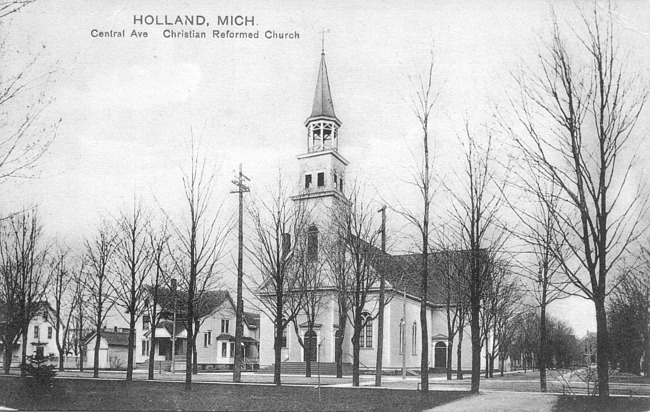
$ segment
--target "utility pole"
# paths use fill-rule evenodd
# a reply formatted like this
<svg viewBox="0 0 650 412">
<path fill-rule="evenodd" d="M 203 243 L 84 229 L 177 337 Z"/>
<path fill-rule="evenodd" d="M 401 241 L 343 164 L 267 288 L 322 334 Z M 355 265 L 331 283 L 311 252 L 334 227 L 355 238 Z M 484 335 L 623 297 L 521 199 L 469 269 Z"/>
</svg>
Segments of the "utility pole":
<svg viewBox="0 0 650 412">
<path fill-rule="evenodd" d="M 383 336 L 384 320 L 385 298 L 385 267 L 380 260 L 380 293 L 379 297 L 378 332 L 378 341 L 376 365 L 375 378 L 375 386 L 381 386 L 382 365 L 383 357 Z M 386 250 L 386 207 L 385 205 L 377 211 L 382 213 L 381 228 L 381 238 L 382 260 L 385 258 Z"/>
<path fill-rule="evenodd" d="M 402 379 L 406 379 L 406 324 L 407 326 L 406 317 L 406 289 L 404 284 L 403 287 L 403 313 L 402 336 L 402 342 L 399 343 L 402 347 Z"/>
<path fill-rule="evenodd" d="M 236 315 L 235 352 L 233 378 L 233 382 L 241 382 L 241 374 L 243 355 L 242 339 L 243 331 L 243 316 L 244 312 L 242 291 L 243 287 L 243 194 L 250 191 L 249 187 L 244 184 L 244 181 L 249 181 L 251 180 L 242 173 L 242 165 L 240 162 L 238 176 L 232 182 L 238 189 L 230 192 L 239 194 L 239 211 L 238 234 L 238 267 L 237 290 Z"/>
<path fill-rule="evenodd" d="M 177 303 L 177 282 L 175 278 L 171 278 L 171 288 L 173 292 L 174 304 L 173 320 L 171 341 L 172 341 L 171 367 L 171 371 L 174 375 L 175 371 L 175 352 L 176 330 Z"/>
</svg>

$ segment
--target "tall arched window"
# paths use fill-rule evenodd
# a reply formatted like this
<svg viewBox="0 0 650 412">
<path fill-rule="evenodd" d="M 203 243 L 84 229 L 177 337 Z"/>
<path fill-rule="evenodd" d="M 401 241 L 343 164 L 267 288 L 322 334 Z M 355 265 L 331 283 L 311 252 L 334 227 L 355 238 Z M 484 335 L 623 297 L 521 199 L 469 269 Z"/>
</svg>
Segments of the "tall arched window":
<svg viewBox="0 0 650 412">
<path fill-rule="evenodd" d="M 418 323 L 414 322 L 412 328 L 412 355 L 417 355 L 417 324 Z"/>
<path fill-rule="evenodd" d="M 363 328 L 362 328 L 359 339 L 360 339 L 360 347 L 372 348 L 373 342 L 373 324 L 372 319 L 369 313 L 363 312 L 361 315 Z"/>
<path fill-rule="evenodd" d="M 318 261 L 318 229 L 315 225 L 309 226 L 307 237 L 307 257 L 308 261 Z"/>
</svg>

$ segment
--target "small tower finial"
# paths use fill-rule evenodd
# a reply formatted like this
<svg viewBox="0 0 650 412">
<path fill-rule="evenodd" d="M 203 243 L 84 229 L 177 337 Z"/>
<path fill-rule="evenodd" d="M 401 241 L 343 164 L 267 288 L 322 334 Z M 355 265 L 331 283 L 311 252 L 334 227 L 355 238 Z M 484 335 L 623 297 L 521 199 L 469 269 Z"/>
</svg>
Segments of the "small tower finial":
<svg viewBox="0 0 650 412">
<path fill-rule="evenodd" d="M 322 42 L 322 55 L 326 54 L 324 52 L 324 41 L 325 31 L 324 27 L 321 31 L 322 39 L 321 38 Z"/>
</svg>

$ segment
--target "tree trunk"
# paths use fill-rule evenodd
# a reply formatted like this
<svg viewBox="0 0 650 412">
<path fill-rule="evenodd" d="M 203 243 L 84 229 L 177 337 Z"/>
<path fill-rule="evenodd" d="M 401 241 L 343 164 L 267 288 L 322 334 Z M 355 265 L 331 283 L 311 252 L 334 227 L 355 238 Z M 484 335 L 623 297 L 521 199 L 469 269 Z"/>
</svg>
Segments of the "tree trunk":
<svg viewBox="0 0 650 412">
<path fill-rule="evenodd" d="M 99 375 L 99 355 L 101 339 L 101 330 L 99 326 L 97 327 L 96 336 L 96 340 L 94 350 L 94 354 L 93 377 L 98 379 Z M 98 325 L 101 325 L 101 316 L 102 315 L 98 316 Z"/>
<path fill-rule="evenodd" d="M 428 217 L 425 217 L 424 227 L 427 229 L 426 233 L 423 237 L 423 272 L 421 281 L 422 285 L 420 307 L 421 341 L 421 389 L 422 393 L 428 393 L 429 383 L 429 360 L 428 356 L 429 352 L 429 339 L 428 334 L 427 311 L 428 285 Z M 425 213 L 428 215 L 428 205 Z M 406 326 L 403 334 L 406 336 Z M 404 350 L 406 357 L 406 347 Z"/>
<path fill-rule="evenodd" d="M 281 386 L 281 364 L 282 358 L 281 360 L 282 344 L 282 331 L 281 326 L 279 327 L 276 321 L 276 334 L 274 346 L 275 363 L 274 364 L 274 384 L 277 386 Z"/>
<path fill-rule="evenodd" d="M 127 366 L 126 381 L 132 381 L 133 377 L 134 360 L 135 344 L 135 334 L 136 320 L 135 316 L 134 311 L 130 310 L 129 325 L 128 349 L 127 360 Z"/>
<path fill-rule="evenodd" d="M 480 384 L 481 343 L 480 322 L 480 302 L 476 299 L 472 299 L 471 308 L 471 316 L 470 323 L 472 347 L 472 363 L 471 386 L 470 393 L 478 395 Z"/>
<path fill-rule="evenodd" d="M 305 354 L 306 372 L 305 376 L 307 377 L 311 377 L 311 357 L 312 349 L 311 345 L 312 341 L 311 334 L 311 330 L 308 330 L 309 334 L 309 338 L 308 339 L 304 339 L 304 344 L 305 344 L 304 348 Z"/>
<path fill-rule="evenodd" d="M 383 344 L 384 336 L 383 338 L 384 321 L 385 299 L 385 279 L 383 269 L 381 267 L 380 289 L 379 304 L 378 327 L 377 351 L 375 373 L 375 386 L 380 387 L 382 378 L 383 354 Z M 382 251 L 385 252 L 385 223 L 383 223 L 382 228 L 383 232 L 382 237 Z"/>
<path fill-rule="evenodd" d="M 596 308 L 597 332 L 596 342 L 597 344 L 597 359 L 598 391 L 600 397 L 609 397 L 609 364 L 608 335 L 604 293 L 594 296 L 594 301 Z"/>
<path fill-rule="evenodd" d="M 155 342 L 156 334 L 155 336 L 156 329 L 155 322 L 156 316 L 156 312 L 154 309 L 153 315 L 150 322 L 151 332 L 149 340 L 150 344 L 149 352 L 148 375 L 148 380 L 154 380 L 155 362 Z"/>
<path fill-rule="evenodd" d="M 485 378 L 488 379 L 489 377 L 489 372 L 490 358 L 490 354 L 488 350 L 487 340 L 485 344 L 486 349 L 485 356 Z"/>
<path fill-rule="evenodd" d="M 452 378 L 452 364 L 453 344 L 453 340 L 448 341 L 447 356 L 447 380 L 451 380 Z"/>
<path fill-rule="evenodd" d="M 462 380 L 463 378 L 462 363 L 462 345 L 464 330 L 464 325 L 461 325 L 459 329 L 459 335 L 458 333 L 459 339 L 457 349 L 457 368 L 456 379 L 458 380 Z"/>
<path fill-rule="evenodd" d="M 193 339 L 193 320 L 192 322 L 189 312 L 188 315 L 188 319 L 186 323 L 187 332 L 187 336 L 186 340 L 187 344 L 186 351 L 185 368 L 186 366 L 185 381 L 185 390 L 191 390 L 192 375 L 193 357 L 193 352 L 191 343 Z M 172 360 L 173 362 L 175 357 L 172 353 Z"/>
<path fill-rule="evenodd" d="M 10 344 L 12 343 L 7 343 L 5 346 L 5 350 L 3 366 L 3 370 L 5 375 L 8 375 L 10 372 L 11 360 L 12 360 L 14 345 Z"/>
<path fill-rule="evenodd" d="M 21 364 L 24 365 L 26 364 L 27 343 L 28 329 L 28 325 L 23 327 L 22 335 L 23 339 L 21 347 Z M 26 375 L 26 370 L 22 368 L 21 369 L 21 377 L 25 377 Z"/>
<path fill-rule="evenodd" d="M 359 360 L 360 352 L 360 341 L 359 341 L 361 329 L 360 325 L 357 325 L 355 321 L 354 331 L 352 340 L 353 348 L 353 369 L 352 373 L 353 375 L 353 379 L 352 386 L 359 386 L 360 382 L 360 370 L 359 372 L 360 364 L 360 358 Z"/>
<path fill-rule="evenodd" d="M 339 316 L 339 338 L 335 340 L 335 353 L 337 372 L 337 378 L 342 378 L 343 372 L 343 346 L 345 335 L 346 326 L 347 318 L 345 314 Z"/>
<path fill-rule="evenodd" d="M 541 392 L 547 392 L 546 370 L 547 354 L 547 336 L 546 313 L 546 309 L 545 300 L 543 296 L 542 303 L 540 310 L 540 352 L 539 365 L 540 387 Z"/>
</svg>

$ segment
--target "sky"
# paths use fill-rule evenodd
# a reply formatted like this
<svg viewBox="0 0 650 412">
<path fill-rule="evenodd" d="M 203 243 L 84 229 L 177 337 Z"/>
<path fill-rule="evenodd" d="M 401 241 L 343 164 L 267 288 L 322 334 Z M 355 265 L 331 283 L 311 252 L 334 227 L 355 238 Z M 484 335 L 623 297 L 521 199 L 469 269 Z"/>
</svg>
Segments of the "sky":
<svg viewBox="0 0 650 412">
<path fill-rule="evenodd" d="M 435 87 L 441 92 L 434 108 L 432 127 L 436 172 L 439 179 L 452 181 L 461 167 L 462 150 L 458 138 L 465 120 L 478 129 L 488 126 L 513 90 L 512 73 L 530 64 L 550 26 L 551 5 L 566 31 L 579 26 L 579 15 L 574 2 L 522 1 L 389 1 L 278 2 L 223 1 L 219 2 L 125 1 L 82 2 L 63 0 L 35 2 L 0 24 L 0 30 L 14 51 L 3 56 L 4 63 L 15 70 L 36 57 L 31 93 L 44 92 L 51 100 L 40 119 L 45 125 L 60 121 L 55 140 L 29 177 L 0 182 L 0 212 L 37 204 L 49 236 L 77 246 L 103 219 L 115 216 L 138 198 L 153 209 L 163 209 L 173 217 L 182 207 L 182 177 L 189 164 L 192 136 L 216 175 L 213 198 L 231 214 L 237 209 L 230 182 L 240 162 L 250 180 L 251 195 L 262 196 L 281 173 L 298 183 L 297 155 L 306 152 L 305 120 L 310 114 L 323 39 L 334 106 L 340 121 L 340 152 L 350 161 L 349 176 L 361 179 L 386 202 L 408 204 L 418 198 L 413 186 L 407 183 L 419 153 L 420 133 L 411 106 L 413 76 L 425 70 L 433 49 Z M 643 71 L 650 58 L 650 1 L 620 1 L 614 13 L 621 28 L 621 45 L 630 51 L 629 67 Z M 596 327 L 590 303 L 580 299 L 570 299 L 553 305 L 550 312 L 567 320 L 579 336 Z M 150 19 L 175 19 L 177 15 L 203 16 L 208 26 L 173 26 L 140 24 Z M 396 214 L 389 214 L 389 230 L 399 234 L 395 250 L 414 249 L 402 234 L 409 231 Z M 207 38 L 164 38 L 164 29 L 205 31 Z M 259 38 L 213 38 L 213 30 L 257 33 Z M 223 16 L 246 16 L 253 25 L 231 26 L 218 25 Z M 437 219 L 443 219 L 448 197 L 443 194 L 434 200 Z M 124 31 L 125 37 L 95 37 L 94 32 Z M 294 38 L 266 39 L 268 33 L 291 33 Z M 648 132 L 648 120 L 639 124 L 640 133 Z M 577 6 L 589 8 L 590 2 L 577 2 Z M 634 178 L 643 179 L 641 170 Z"/>
</svg>

